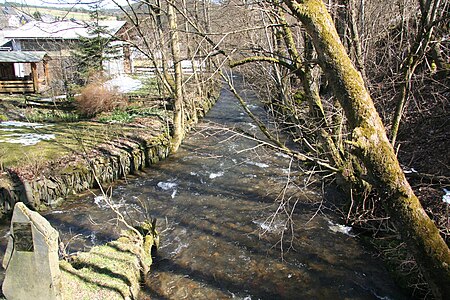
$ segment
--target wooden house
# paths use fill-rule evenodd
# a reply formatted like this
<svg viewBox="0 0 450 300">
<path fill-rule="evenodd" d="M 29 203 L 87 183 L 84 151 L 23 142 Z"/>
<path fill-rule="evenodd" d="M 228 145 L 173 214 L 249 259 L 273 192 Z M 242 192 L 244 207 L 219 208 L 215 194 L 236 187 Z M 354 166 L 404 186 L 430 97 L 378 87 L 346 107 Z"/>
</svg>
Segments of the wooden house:
<svg viewBox="0 0 450 300">
<path fill-rule="evenodd" d="M 38 93 L 47 88 L 50 82 L 50 75 L 48 65 L 49 59 L 46 52 L 38 51 L 0 51 L 0 93 Z M 17 76 L 16 71 L 15 64 L 23 64 L 28 66 L 29 73 L 23 76 Z"/>
<path fill-rule="evenodd" d="M 92 30 L 99 27 L 103 28 L 102 35 L 115 43 L 114 46 L 120 45 L 119 57 L 113 57 L 116 59 L 115 64 L 111 63 L 104 65 L 106 73 L 113 76 L 115 71 L 125 73 L 131 72 L 131 60 L 129 47 L 128 43 L 118 41 L 127 39 L 127 29 L 125 21 L 99 21 L 98 24 L 90 24 L 85 22 L 69 21 L 46 22 L 38 21 L 33 21 L 13 30 L 6 30 L 3 32 L 4 38 L 8 42 L 12 52 L 45 52 L 50 59 L 46 59 L 46 67 L 41 70 L 52 76 L 51 87 L 57 90 L 64 91 L 66 86 L 74 82 L 74 76 L 77 67 L 74 63 L 73 52 L 76 48 L 81 38 L 89 38 L 95 36 Z M 24 77 L 28 76 L 32 67 L 31 62 L 16 62 L 16 77 Z M 5 73 L 11 72 L 11 66 L 1 65 Z"/>
</svg>

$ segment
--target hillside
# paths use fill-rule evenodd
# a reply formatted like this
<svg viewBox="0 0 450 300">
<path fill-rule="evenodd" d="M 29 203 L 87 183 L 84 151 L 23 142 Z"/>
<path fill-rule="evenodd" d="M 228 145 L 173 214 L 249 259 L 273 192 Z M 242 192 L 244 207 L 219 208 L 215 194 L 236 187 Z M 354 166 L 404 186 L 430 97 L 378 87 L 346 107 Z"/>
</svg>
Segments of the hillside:
<svg viewBox="0 0 450 300">
<path fill-rule="evenodd" d="M 39 16 L 50 16 L 56 19 L 60 20 L 69 19 L 67 20 L 73 19 L 82 21 L 86 21 L 91 19 L 91 12 L 85 8 L 79 7 L 67 7 L 62 5 L 60 6 L 48 7 L 28 5 L 24 5 L 19 3 L 6 2 L 4 3 L 0 3 L 0 8 L 9 8 L 6 13 L 13 14 L 23 14 L 30 17 L 35 18 Z M 106 20 L 115 20 L 117 13 L 112 10 L 102 10 L 99 17 Z M 3 9 L 3 10 L 5 14 L 5 10 Z"/>
</svg>

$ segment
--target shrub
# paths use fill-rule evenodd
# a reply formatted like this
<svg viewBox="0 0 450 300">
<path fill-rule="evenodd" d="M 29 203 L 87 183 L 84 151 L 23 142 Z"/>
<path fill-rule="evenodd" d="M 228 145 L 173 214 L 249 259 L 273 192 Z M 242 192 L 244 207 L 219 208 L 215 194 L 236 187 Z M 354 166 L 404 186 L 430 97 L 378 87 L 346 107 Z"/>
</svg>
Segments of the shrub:
<svg viewBox="0 0 450 300">
<path fill-rule="evenodd" d="M 117 108 L 126 106 L 126 101 L 122 94 L 114 90 L 106 88 L 101 83 L 95 82 L 89 84 L 81 90 L 81 94 L 75 97 L 75 98 L 79 112 L 84 115 L 91 117 L 97 115 L 98 113 L 111 111 Z"/>
</svg>

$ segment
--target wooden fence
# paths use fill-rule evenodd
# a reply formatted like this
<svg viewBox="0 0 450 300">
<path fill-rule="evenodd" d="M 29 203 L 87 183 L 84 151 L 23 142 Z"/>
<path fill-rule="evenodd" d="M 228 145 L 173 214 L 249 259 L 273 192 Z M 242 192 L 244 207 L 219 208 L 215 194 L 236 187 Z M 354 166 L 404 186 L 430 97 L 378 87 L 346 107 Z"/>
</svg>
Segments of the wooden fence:
<svg viewBox="0 0 450 300">
<path fill-rule="evenodd" d="M 0 81 L 0 93 L 31 93 L 35 92 L 35 87 L 32 80 L 9 80 L 7 81 Z"/>
<path fill-rule="evenodd" d="M 73 101 L 67 100 L 68 99 L 64 96 L 59 96 L 48 98 L 40 98 L 36 97 L 26 96 L 25 99 L 25 105 L 28 107 L 32 107 L 50 109 L 66 110 L 66 111 L 75 109 L 75 105 Z"/>
<path fill-rule="evenodd" d="M 151 96 L 147 95 L 136 95 L 130 94 L 132 95 L 128 95 L 128 101 L 131 103 L 135 103 L 149 107 L 157 107 L 161 108 L 172 109 L 172 102 L 173 102 L 172 98 L 168 97 Z"/>
</svg>

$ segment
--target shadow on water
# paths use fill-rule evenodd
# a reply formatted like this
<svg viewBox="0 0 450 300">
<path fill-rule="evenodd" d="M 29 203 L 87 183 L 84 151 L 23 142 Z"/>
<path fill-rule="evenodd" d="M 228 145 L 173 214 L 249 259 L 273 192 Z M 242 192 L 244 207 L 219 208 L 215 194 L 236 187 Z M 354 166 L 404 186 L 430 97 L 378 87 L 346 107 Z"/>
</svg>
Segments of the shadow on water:
<svg viewBox="0 0 450 300">
<path fill-rule="evenodd" d="M 360 244 L 358 238 L 330 230 L 330 224 L 336 223 L 336 217 L 324 211 L 316 211 L 322 199 L 320 185 L 309 180 L 297 165 L 281 154 L 258 146 L 255 142 L 232 134 L 219 128 L 239 128 L 258 136 L 257 130 L 250 122 L 228 91 L 224 90 L 219 101 L 202 123 L 198 125 L 185 141 L 177 154 L 145 171 L 137 178 L 129 177 L 126 183 L 114 185 L 112 196 L 120 211 L 128 215 L 130 220 L 142 218 L 144 210 L 158 219 L 158 228 L 161 238 L 161 246 L 143 287 L 141 299 L 393 299 L 406 299 L 394 284 L 380 262 Z M 101 203 L 101 198 L 89 195 L 66 202 L 58 211 L 49 212 L 46 217 L 66 238 L 73 237 L 70 247 L 73 251 L 114 239 L 119 230 L 109 209 Z M 296 203 L 296 208 L 288 223 L 287 214 L 272 215 L 277 210 L 283 211 Z M 249 97 L 249 105 L 254 112 L 263 116 L 265 112 Z M 291 223 L 294 229 L 288 227 L 281 240 L 281 234 Z"/>
</svg>

